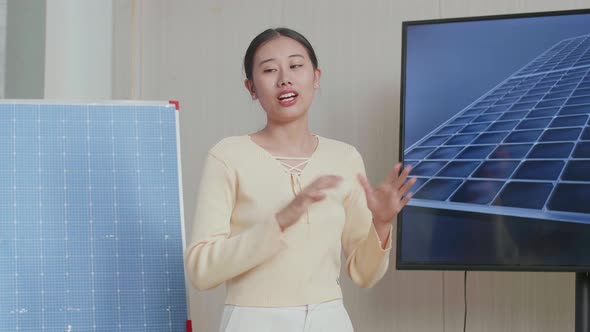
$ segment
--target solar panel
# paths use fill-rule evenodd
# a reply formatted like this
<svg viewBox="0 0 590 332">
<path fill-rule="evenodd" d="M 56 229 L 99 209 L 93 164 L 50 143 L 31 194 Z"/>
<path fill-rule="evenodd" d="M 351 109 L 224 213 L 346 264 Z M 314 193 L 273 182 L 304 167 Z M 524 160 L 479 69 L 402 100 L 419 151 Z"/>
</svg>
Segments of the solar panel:
<svg viewBox="0 0 590 332">
<path fill-rule="evenodd" d="M 179 175 L 177 113 L 173 106 L 162 103 L 130 104 L 57 104 L 3 102 L 0 108 L 0 331 L 180 331 L 184 329 L 187 315 L 183 263 L 182 207 Z"/>
<path fill-rule="evenodd" d="M 559 42 L 545 52 L 526 66 L 519 72 L 515 75 L 520 76 L 541 73 L 586 66 L 590 65 L 590 36 L 589 35 L 566 39 Z M 562 82 L 566 84 L 570 83 L 575 84 L 576 80 L 574 79 L 570 81 L 568 77 Z"/>
<path fill-rule="evenodd" d="M 590 193 L 590 35 L 561 40 L 548 50 L 404 151 L 404 160 L 415 167 L 412 172 L 419 180 L 412 190 L 416 193 L 410 205 L 539 218 L 563 221 L 590 223 L 590 205 L 585 201 Z"/>
</svg>

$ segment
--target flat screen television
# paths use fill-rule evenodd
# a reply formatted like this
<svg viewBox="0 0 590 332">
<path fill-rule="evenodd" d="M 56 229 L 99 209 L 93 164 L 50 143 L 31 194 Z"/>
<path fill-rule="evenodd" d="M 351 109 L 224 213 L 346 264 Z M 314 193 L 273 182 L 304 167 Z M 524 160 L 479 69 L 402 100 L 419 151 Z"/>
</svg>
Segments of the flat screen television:
<svg viewBox="0 0 590 332">
<path fill-rule="evenodd" d="M 400 161 L 413 166 L 411 174 L 418 178 L 411 190 L 415 195 L 398 216 L 397 269 L 558 271 L 589 272 L 590 265 L 590 10 L 567 11 L 403 22 L 400 130 Z"/>
</svg>

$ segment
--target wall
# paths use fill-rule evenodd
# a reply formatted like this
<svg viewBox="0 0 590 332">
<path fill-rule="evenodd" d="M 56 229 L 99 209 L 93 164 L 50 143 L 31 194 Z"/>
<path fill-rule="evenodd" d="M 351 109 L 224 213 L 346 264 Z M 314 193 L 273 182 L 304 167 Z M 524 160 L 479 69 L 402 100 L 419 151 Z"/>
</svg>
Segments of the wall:
<svg viewBox="0 0 590 332">
<path fill-rule="evenodd" d="M 44 86 L 45 32 L 45 18 L 46 10 L 45 1 L 39 0 L 11 0 L 6 2 L 6 52 L 4 84 L 5 98 L 19 99 L 32 98 L 43 98 Z"/>
<path fill-rule="evenodd" d="M 0 98 L 4 98 L 5 92 L 6 65 L 6 48 L 7 26 L 7 0 L 0 0 Z"/>
<path fill-rule="evenodd" d="M 82 99 L 107 100 L 112 98 L 112 87 L 113 27 L 113 0 L 52 0 L 47 3 L 45 37 L 47 46 L 45 50 L 45 77 L 44 98 L 51 99 Z"/>
<path fill-rule="evenodd" d="M 410 20 L 513 13 L 590 7 L 589 0 L 495 0 L 427 0 L 405 1 L 383 0 L 361 1 L 296 1 L 256 0 L 244 1 L 202 0 L 144 1 L 120 0 L 114 2 L 113 97 L 118 98 L 181 100 L 181 134 L 185 217 L 190 235 L 192 215 L 204 156 L 209 147 L 223 137 L 255 131 L 263 126 L 264 119 L 258 105 L 251 101 L 243 86 L 242 57 L 250 39 L 267 27 L 288 26 L 298 30 L 308 37 L 316 49 L 323 72 L 320 91 L 310 112 L 311 129 L 321 135 L 346 141 L 358 147 L 364 157 L 369 177 L 374 183 L 384 177 L 397 158 L 401 49 L 401 21 Z M 345 302 L 358 331 L 463 331 L 463 272 L 395 271 L 393 251 L 390 271 L 374 289 L 358 289 L 347 280 L 344 284 Z M 467 330 L 481 332 L 501 331 L 538 332 L 573 331 L 574 307 L 574 275 L 565 273 L 469 272 L 467 291 L 468 310 Z M 205 292 L 190 291 L 191 316 L 197 331 L 216 331 L 224 298 L 224 288 Z"/>
</svg>

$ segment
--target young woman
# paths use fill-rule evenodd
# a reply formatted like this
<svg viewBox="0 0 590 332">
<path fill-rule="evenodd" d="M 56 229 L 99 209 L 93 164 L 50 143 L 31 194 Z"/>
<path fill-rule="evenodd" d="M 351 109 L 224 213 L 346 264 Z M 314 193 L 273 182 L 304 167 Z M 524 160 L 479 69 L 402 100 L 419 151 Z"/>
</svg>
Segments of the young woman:
<svg viewBox="0 0 590 332">
<path fill-rule="evenodd" d="M 191 243 L 187 250 L 185 259 L 187 272 L 194 287 L 203 290 L 213 288 L 223 283 L 227 285 L 227 296 L 220 331 L 286 331 L 354 331 L 343 304 L 340 283 L 341 249 L 346 256 L 346 270 L 354 282 L 362 287 L 371 287 L 379 281 L 387 270 L 391 245 L 392 220 L 411 198 L 409 191 L 416 179 L 407 180 L 410 169 L 396 165 L 386 179 L 375 189 L 367 180 L 361 155 L 350 145 L 311 133 L 308 126 L 308 111 L 320 82 L 321 73 L 314 50 L 306 38 L 289 28 L 268 29 L 253 39 L 244 58 L 246 76 L 245 85 L 254 100 L 258 100 L 266 113 L 267 123 L 263 129 L 252 134 L 225 138 L 209 150 L 201 181 Z"/>
</svg>

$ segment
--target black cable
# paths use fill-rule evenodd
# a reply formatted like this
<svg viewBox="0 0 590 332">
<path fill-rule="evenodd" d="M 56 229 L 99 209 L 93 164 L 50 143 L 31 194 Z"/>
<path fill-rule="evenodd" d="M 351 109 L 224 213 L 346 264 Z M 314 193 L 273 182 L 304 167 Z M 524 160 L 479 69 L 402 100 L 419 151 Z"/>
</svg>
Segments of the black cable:
<svg viewBox="0 0 590 332">
<path fill-rule="evenodd" d="M 465 271 L 464 274 L 464 324 L 463 331 L 466 332 L 467 311 L 467 271 Z"/>
</svg>

